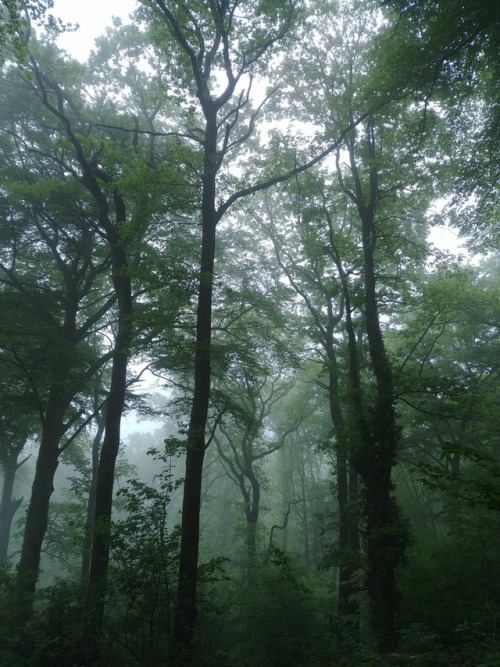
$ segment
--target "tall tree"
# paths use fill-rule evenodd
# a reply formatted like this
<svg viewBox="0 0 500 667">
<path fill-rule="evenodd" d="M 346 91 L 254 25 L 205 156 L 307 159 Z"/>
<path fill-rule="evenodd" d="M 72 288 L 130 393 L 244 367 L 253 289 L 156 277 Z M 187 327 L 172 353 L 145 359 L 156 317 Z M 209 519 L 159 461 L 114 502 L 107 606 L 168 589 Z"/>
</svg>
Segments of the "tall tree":
<svg viewBox="0 0 500 667">
<path fill-rule="evenodd" d="M 126 220 L 126 207 L 122 195 L 115 189 L 106 190 L 113 180 L 98 162 L 98 148 L 90 147 L 84 130 L 83 105 L 72 87 L 75 72 L 82 73 L 82 67 L 72 62 L 65 64 L 66 88 L 50 78 L 42 71 L 51 63 L 54 76 L 62 64 L 55 50 L 41 50 L 35 44 L 34 48 L 43 65 L 30 55 L 31 76 L 22 76 L 21 84 L 30 110 L 36 111 L 38 117 L 33 124 L 26 123 L 23 110 L 14 115 L 10 132 L 17 142 L 19 165 L 29 156 L 46 183 L 20 186 L 18 197 L 26 200 L 35 221 L 36 232 L 47 249 L 61 278 L 64 320 L 61 324 L 60 335 L 64 341 L 55 352 L 52 383 L 47 391 L 47 406 L 40 407 L 43 428 L 35 478 L 27 519 L 18 572 L 19 588 L 29 595 L 33 592 L 37 576 L 42 541 L 47 522 L 48 504 L 53 489 L 52 482 L 58 462 L 61 438 L 85 412 L 80 409 L 66 423 L 67 413 L 75 398 L 98 369 L 112 358 L 111 384 L 106 414 L 107 424 L 99 493 L 101 514 L 108 512 L 113 481 L 113 463 L 119 440 L 119 428 L 125 392 L 127 357 L 124 351 L 130 343 L 132 299 L 130 277 L 127 273 L 126 245 L 121 238 Z M 91 359 L 77 382 L 74 376 L 80 348 L 103 326 L 103 319 L 116 303 L 116 347 Z M 25 290 L 22 279 L 16 278 L 17 258 L 14 248 L 10 256 L 10 266 L 4 266 L 4 271 L 13 285 Z M 94 561 L 97 571 L 105 557 L 95 555 Z M 111 289 L 96 296 L 95 289 Z M 44 122 L 54 129 L 47 133 Z M 48 165 L 42 165 L 41 157 L 48 160 Z"/>
<path fill-rule="evenodd" d="M 331 172 L 332 184 L 325 190 L 321 216 L 325 221 L 326 231 L 316 241 L 310 233 L 309 253 L 319 267 L 328 261 L 336 268 L 339 312 L 344 312 L 347 349 L 349 448 L 350 461 L 362 480 L 363 513 L 365 522 L 366 584 L 372 610 L 373 627 L 382 650 L 389 650 L 396 641 L 395 625 L 397 613 L 396 568 L 403 561 L 407 535 L 396 504 L 391 474 L 396 462 L 399 441 L 393 371 L 384 340 L 383 316 L 388 316 L 398 295 L 407 295 L 416 278 L 411 263 L 425 256 L 425 213 L 433 196 L 437 195 L 436 166 L 444 152 L 439 142 L 429 143 L 429 129 L 439 132 L 442 125 L 438 115 L 427 109 L 423 100 L 410 103 L 400 90 L 378 97 L 381 106 L 375 109 L 377 94 L 370 92 L 370 85 L 375 81 L 376 63 L 371 56 L 378 29 L 376 17 L 363 4 L 341 3 L 336 13 L 327 14 L 328 6 L 306 26 L 305 54 L 293 71 L 284 69 L 293 81 L 315 81 L 322 94 L 313 98 L 300 88 L 294 99 L 303 117 L 323 126 L 328 136 L 372 106 L 364 121 L 346 135 Z M 301 260 L 295 262 L 297 275 L 307 276 L 310 283 L 319 281 L 308 266 L 308 277 Z M 345 236 L 352 239 L 355 259 L 345 265 Z M 312 215 L 304 206 L 299 208 L 305 230 Z M 330 201 L 327 191 L 346 197 L 341 205 Z M 327 302 L 331 299 L 332 287 L 326 282 L 322 288 Z M 325 313 L 318 309 L 317 319 L 326 330 Z"/>
<path fill-rule="evenodd" d="M 15 188 L 15 194 L 10 200 L 20 202 L 24 218 L 17 217 L 17 224 L 9 229 L 9 244 L 4 255 L 6 262 L 2 264 L 3 282 L 9 284 L 11 317 L 3 328 L 4 340 L 4 358 L 22 374 L 33 398 L 33 407 L 40 419 L 40 444 L 34 483 L 28 511 L 18 576 L 19 587 L 26 592 L 32 594 L 37 578 L 41 546 L 46 525 L 53 478 L 61 448 L 68 446 L 86 419 L 87 409 L 85 394 L 89 387 L 95 364 L 100 364 L 88 342 L 96 323 L 109 308 L 113 301 L 106 297 L 89 313 L 85 310 L 94 302 L 92 288 L 108 264 L 106 255 L 91 260 L 88 253 L 91 231 L 83 228 L 80 235 L 71 237 L 61 233 L 59 225 L 68 212 L 57 200 L 65 188 L 49 188 L 48 202 L 42 194 L 43 186 L 24 183 Z M 37 315 L 37 332 L 33 331 L 33 313 Z M 16 328 L 23 327 L 23 338 L 16 334 Z"/>
<path fill-rule="evenodd" d="M 196 326 L 194 373 L 194 390 L 187 433 L 186 452 L 186 468 L 181 536 L 178 601 L 173 640 L 174 655 L 190 646 L 196 624 L 197 565 L 198 558 L 200 498 L 211 381 L 211 329 L 216 229 L 217 225 L 235 202 L 253 193 L 267 188 L 316 163 L 333 150 L 332 145 L 301 166 L 281 174 L 245 187 L 240 180 L 229 175 L 229 164 L 237 165 L 245 150 L 245 144 L 254 131 L 259 109 L 251 111 L 250 105 L 253 76 L 261 72 L 273 51 L 279 47 L 291 25 L 295 12 L 293 1 L 286 0 L 270 5 L 255 1 L 242 2 L 226 0 L 203 7 L 197 3 L 184 0 L 169 5 L 160 0 L 145 4 L 141 14 L 155 27 L 157 43 L 169 57 L 171 73 L 182 86 L 181 95 L 187 112 L 185 136 L 201 150 L 202 166 L 199 172 L 201 195 L 200 215 L 202 232 Z"/>
</svg>

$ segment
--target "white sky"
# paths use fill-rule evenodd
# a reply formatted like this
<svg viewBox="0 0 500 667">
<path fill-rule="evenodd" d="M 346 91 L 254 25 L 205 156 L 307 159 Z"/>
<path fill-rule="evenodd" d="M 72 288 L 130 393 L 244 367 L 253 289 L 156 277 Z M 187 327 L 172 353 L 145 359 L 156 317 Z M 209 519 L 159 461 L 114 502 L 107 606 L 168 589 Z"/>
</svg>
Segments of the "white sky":
<svg viewBox="0 0 500 667">
<path fill-rule="evenodd" d="M 112 16 L 119 16 L 126 23 L 130 12 L 134 10 L 137 4 L 134 0 L 54 0 L 54 7 L 51 12 L 66 22 L 80 25 L 78 31 L 62 35 L 59 40 L 60 46 L 66 50 L 77 59 L 86 60 L 90 52 L 94 47 L 94 40 L 104 33 L 106 28 L 111 25 Z"/>
</svg>

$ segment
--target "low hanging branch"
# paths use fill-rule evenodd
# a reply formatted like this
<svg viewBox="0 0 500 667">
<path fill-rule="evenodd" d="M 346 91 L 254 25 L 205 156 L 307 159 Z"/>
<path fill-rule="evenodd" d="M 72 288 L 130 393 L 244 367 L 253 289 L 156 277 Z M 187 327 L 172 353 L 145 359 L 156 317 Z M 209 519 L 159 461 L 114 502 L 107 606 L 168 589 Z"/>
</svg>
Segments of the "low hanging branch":
<svg viewBox="0 0 500 667">
<path fill-rule="evenodd" d="M 284 521 L 282 525 L 274 524 L 271 528 L 269 540 L 269 549 L 271 550 L 273 546 L 273 534 L 276 529 L 283 530 L 287 527 L 289 517 L 291 512 L 291 508 L 292 504 L 297 504 L 303 501 L 300 497 L 297 499 L 293 499 L 288 502 L 288 508 L 286 512 L 284 517 Z"/>
</svg>

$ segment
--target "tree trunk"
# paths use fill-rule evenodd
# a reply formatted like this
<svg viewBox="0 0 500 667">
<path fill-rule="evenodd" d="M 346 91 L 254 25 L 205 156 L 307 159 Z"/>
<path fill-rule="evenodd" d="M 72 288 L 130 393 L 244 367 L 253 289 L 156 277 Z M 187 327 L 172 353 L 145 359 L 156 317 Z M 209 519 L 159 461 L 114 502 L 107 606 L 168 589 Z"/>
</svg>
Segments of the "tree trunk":
<svg viewBox="0 0 500 667">
<path fill-rule="evenodd" d="M 370 604 L 372 625 L 379 648 L 383 652 L 392 650 L 395 644 L 395 624 L 399 602 L 396 583 L 396 567 L 403 562 L 408 539 L 407 528 L 401 518 L 395 499 L 391 473 L 395 463 L 399 435 L 396 422 L 392 369 L 386 352 L 378 311 L 375 251 L 377 236 L 375 217 L 379 196 L 378 178 L 373 124 L 368 120 L 364 145 L 370 162 L 367 168 L 367 176 L 363 184 L 356 160 L 354 137 L 350 138 L 347 143 L 353 186 L 352 190 L 346 187 L 340 174 L 339 181 L 344 191 L 356 206 L 361 226 L 364 284 L 364 318 L 371 368 L 374 375 L 374 405 L 368 406 L 364 398 L 360 375 L 359 349 L 351 316 L 349 288 L 345 274 L 340 272 L 346 304 L 346 327 L 348 339 L 351 417 L 355 430 L 355 441 L 351 447 L 351 462 L 363 483 L 363 499 L 365 523 L 365 546 L 367 563 L 366 587 Z"/>
<path fill-rule="evenodd" d="M 48 523 L 50 499 L 54 489 L 53 482 L 59 461 L 59 444 L 65 430 L 64 416 L 69 405 L 64 390 L 67 384 L 71 360 L 65 355 L 55 360 L 54 379 L 49 394 L 42 432 L 31 495 L 27 513 L 20 558 L 17 569 L 16 587 L 23 600 L 23 618 L 26 619 L 30 611 L 38 577 L 43 541 Z M 67 314 L 67 325 L 73 316 Z"/>
<path fill-rule="evenodd" d="M 92 548 L 93 524 L 95 514 L 97 478 L 102 437 L 105 429 L 105 416 L 102 415 L 97 418 L 97 430 L 92 445 L 92 464 L 89 494 L 87 503 L 86 520 L 86 528 L 82 550 L 81 581 L 84 586 L 88 586 Z"/>
<path fill-rule="evenodd" d="M 359 548 L 359 541 L 353 538 L 357 533 L 357 522 L 350 513 L 350 503 L 357 498 L 351 498 L 350 492 L 354 490 L 350 484 L 349 465 L 349 447 L 344 418 L 340 405 L 337 360 L 332 339 L 327 342 L 328 365 L 329 371 L 329 402 L 331 419 L 334 426 L 336 439 L 336 459 L 337 497 L 339 512 L 339 548 L 341 552 L 341 561 L 339 567 L 339 592 L 338 607 L 339 615 L 346 620 L 347 625 L 353 630 L 359 626 L 357 617 L 359 610 L 357 602 L 353 598 L 355 588 L 352 582 L 354 570 L 351 560 L 350 552 Z M 346 558 L 348 562 L 343 562 Z"/>
<path fill-rule="evenodd" d="M 110 524 L 114 481 L 114 470 L 120 442 L 120 424 L 125 395 L 127 364 L 127 355 L 117 352 L 113 365 L 112 377 L 107 406 L 106 423 L 106 431 L 100 457 L 97 477 L 94 522 L 94 530 L 89 578 L 89 589 L 93 592 L 100 590 L 104 592 L 107 576 L 109 557 Z"/>
<path fill-rule="evenodd" d="M 255 573 L 255 569 L 257 549 L 257 517 L 253 511 L 247 515 L 246 534 L 247 563 L 248 581 L 250 584 Z"/>
<path fill-rule="evenodd" d="M 248 583 L 252 582 L 255 572 L 257 549 L 257 527 L 260 509 L 260 485 L 258 480 L 252 469 L 247 471 L 247 476 L 251 485 L 251 494 L 246 493 L 248 497 L 246 511 L 247 530 L 246 535 L 247 559 Z"/>
<path fill-rule="evenodd" d="M 375 375 L 376 401 L 373 425 L 374 440 L 370 445 L 363 477 L 366 515 L 367 589 L 371 604 L 372 623 L 377 635 L 379 647 L 382 651 L 391 651 L 396 643 L 395 623 L 399 605 L 396 577 L 396 569 L 403 561 L 408 538 L 394 495 L 395 488 L 390 476 L 395 463 L 398 439 L 394 401 L 392 370 L 386 352 L 378 313 L 374 259 L 374 241 L 375 235 L 373 214 L 361 210 L 365 282 L 365 322 L 371 364 Z"/>
<path fill-rule="evenodd" d="M 301 490 L 301 503 L 303 516 L 302 517 L 304 544 L 304 560 L 307 565 L 309 565 L 310 559 L 310 544 L 309 525 L 307 504 L 306 475 L 305 466 L 299 469 L 299 473 Z"/>
<path fill-rule="evenodd" d="M 42 546 L 48 523 L 49 505 L 51 496 L 54 489 L 53 482 L 59 461 L 59 442 L 62 435 L 62 426 L 65 409 L 64 400 L 60 386 L 53 386 L 50 392 L 48 407 L 45 418 L 30 499 L 27 513 L 20 559 L 17 569 L 16 585 L 18 592 L 23 596 L 26 606 L 23 608 L 29 612 L 38 577 Z M 64 359 L 61 364 L 66 363 Z"/>
<path fill-rule="evenodd" d="M 285 517 L 287 512 L 289 499 L 293 497 L 293 476 L 294 466 L 293 462 L 294 456 L 293 445 L 291 445 L 290 452 L 285 456 L 286 448 L 284 447 L 280 448 L 279 453 L 281 459 L 280 468 L 282 475 L 281 481 L 282 483 L 282 513 Z M 288 521 L 286 521 L 282 531 L 282 551 L 286 553 L 288 546 Z"/>
<path fill-rule="evenodd" d="M 216 160 L 217 138 L 216 111 L 210 113 L 206 110 L 206 117 L 202 206 L 202 240 L 197 309 L 194 373 L 194 391 L 191 408 L 186 447 L 186 463 L 182 515 L 177 606 L 175 615 L 172 639 L 172 660 L 188 662 L 196 625 L 197 614 L 196 601 L 198 574 L 199 531 L 202 476 L 205 451 L 205 433 L 209 407 L 211 376 L 211 327 L 216 228 L 218 217 L 215 207 L 217 164 Z"/>
<path fill-rule="evenodd" d="M 100 456 L 96 484 L 92 547 L 87 600 L 87 605 L 91 619 L 91 638 L 87 664 L 92 664 L 98 654 L 98 645 L 101 636 L 108 574 L 111 530 L 111 521 L 115 466 L 120 444 L 120 429 L 125 400 L 127 381 L 128 351 L 132 335 L 132 288 L 128 270 L 127 255 L 118 234 L 117 228 L 113 228 L 108 234 L 113 256 L 113 283 L 118 303 L 118 328 L 112 365 L 111 382 L 105 412 L 105 434 Z M 122 197 L 115 192 L 116 219 L 117 225 L 126 220 L 125 207 Z"/>
<path fill-rule="evenodd" d="M 4 475 L 1 502 L 0 505 L 0 567 L 6 563 L 8 556 L 8 549 L 9 545 L 11 528 L 13 519 L 22 502 L 22 499 L 13 499 L 12 495 L 17 468 L 17 462 L 13 461 L 10 465 L 4 465 Z"/>
</svg>

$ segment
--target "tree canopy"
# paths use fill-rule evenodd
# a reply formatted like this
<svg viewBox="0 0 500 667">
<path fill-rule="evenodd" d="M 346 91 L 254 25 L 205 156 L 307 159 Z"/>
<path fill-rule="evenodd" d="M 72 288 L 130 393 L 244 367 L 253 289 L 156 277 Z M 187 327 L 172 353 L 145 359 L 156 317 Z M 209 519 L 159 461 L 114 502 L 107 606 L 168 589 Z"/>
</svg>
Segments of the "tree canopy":
<svg viewBox="0 0 500 667">
<path fill-rule="evenodd" d="M 500 17 L 497 2 L 383 0 L 139 0 L 129 23 L 116 18 L 83 63 L 57 47 L 58 33 L 70 29 L 52 16 L 53 2 L 5 2 L 1 4 L 0 166 L 0 470 L 3 480 L 0 508 L 0 663 L 26 665 L 171 665 L 224 666 L 494 665 L 500 656 L 496 627 L 500 612 L 498 392 L 499 298 L 498 84 Z M 442 227 L 462 245 L 436 247 L 432 233 Z"/>
</svg>

